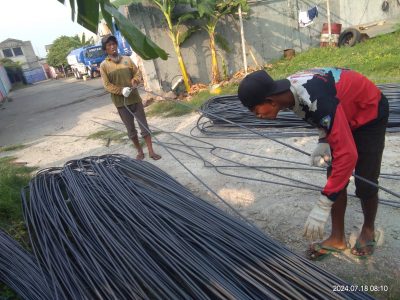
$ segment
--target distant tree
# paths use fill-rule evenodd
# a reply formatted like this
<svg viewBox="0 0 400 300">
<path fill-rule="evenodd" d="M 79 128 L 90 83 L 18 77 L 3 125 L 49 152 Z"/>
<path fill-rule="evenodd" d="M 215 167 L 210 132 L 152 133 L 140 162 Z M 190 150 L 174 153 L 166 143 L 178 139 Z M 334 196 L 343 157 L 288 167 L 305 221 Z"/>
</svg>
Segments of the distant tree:
<svg viewBox="0 0 400 300">
<path fill-rule="evenodd" d="M 76 36 L 80 42 L 81 46 L 83 46 L 94 45 L 94 41 L 93 37 L 91 37 L 88 39 L 86 39 L 85 33 L 83 33 L 81 38 L 80 39 L 78 35 L 76 35 Z"/>
<path fill-rule="evenodd" d="M 22 67 L 20 62 L 16 62 L 8 58 L 4 58 L 0 59 L 0 65 L 1 63 L 4 67 L 11 82 L 12 83 L 23 81 L 24 81 L 22 70 Z"/>
<path fill-rule="evenodd" d="M 63 36 L 56 39 L 52 44 L 47 55 L 47 60 L 48 64 L 54 67 L 58 67 L 62 66 L 63 67 L 67 65 L 67 56 L 72 49 L 78 48 L 82 46 L 82 42 L 77 35 L 73 37 Z"/>
</svg>

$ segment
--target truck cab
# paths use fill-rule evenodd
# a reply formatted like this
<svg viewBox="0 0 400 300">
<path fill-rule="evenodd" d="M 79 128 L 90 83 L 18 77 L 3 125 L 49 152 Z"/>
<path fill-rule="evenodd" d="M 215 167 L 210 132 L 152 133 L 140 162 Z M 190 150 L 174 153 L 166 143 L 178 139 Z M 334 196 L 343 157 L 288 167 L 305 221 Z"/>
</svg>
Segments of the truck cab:
<svg viewBox="0 0 400 300">
<path fill-rule="evenodd" d="M 102 61 L 106 58 L 106 55 L 99 44 L 94 46 L 87 46 L 72 50 L 67 57 L 68 64 L 70 65 L 76 79 L 81 79 L 84 74 L 92 78 L 93 78 L 95 73 L 99 74 L 100 70 L 100 65 Z"/>
</svg>

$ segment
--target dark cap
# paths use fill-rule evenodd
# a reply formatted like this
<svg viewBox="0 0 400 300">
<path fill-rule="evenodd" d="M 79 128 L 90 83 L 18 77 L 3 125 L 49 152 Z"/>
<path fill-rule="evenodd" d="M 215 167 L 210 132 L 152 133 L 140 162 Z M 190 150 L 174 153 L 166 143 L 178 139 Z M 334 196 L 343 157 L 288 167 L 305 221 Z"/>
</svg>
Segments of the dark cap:
<svg viewBox="0 0 400 300">
<path fill-rule="evenodd" d="M 105 52 L 106 48 L 106 44 L 111 41 L 116 42 L 114 43 L 118 44 L 116 37 L 112 35 L 107 35 L 103 37 L 101 41 L 102 47 L 102 48 Z"/>
<path fill-rule="evenodd" d="M 284 79 L 275 81 L 271 78 L 267 72 L 263 70 L 259 70 L 249 74 L 243 79 L 239 85 L 238 92 L 238 96 L 243 105 L 250 109 L 259 104 L 263 103 L 266 97 L 284 92 L 290 89 L 290 82 L 288 79 Z"/>
</svg>

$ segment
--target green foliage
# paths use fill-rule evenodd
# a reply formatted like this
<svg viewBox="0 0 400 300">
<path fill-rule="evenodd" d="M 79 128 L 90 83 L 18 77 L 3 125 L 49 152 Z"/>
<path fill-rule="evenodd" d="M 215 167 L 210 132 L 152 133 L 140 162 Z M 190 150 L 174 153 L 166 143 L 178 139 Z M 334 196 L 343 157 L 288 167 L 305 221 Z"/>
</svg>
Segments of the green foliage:
<svg viewBox="0 0 400 300">
<path fill-rule="evenodd" d="M 12 145 L 0 147 L 0 153 L 3 152 L 7 152 L 11 151 L 20 150 L 25 148 L 28 146 L 21 144 L 14 144 L 16 145 Z"/>
<path fill-rule="evenodd" d="M 1 58 L 0 60 L 0 64 L 2 64 L 4 66 L 8 76 L 10 77 L 8 78 L 20 78 L 16 80 L 21 80 L 22 76 L 23 76 L 22 71 L 22 66 L 20 62 L 15 62 L 12 60 L 8 58 Z M 13 91 L 15 87 L 15 83 L 14 86 L 12 88 Z M 23 84 L 18 82 L 17 82 L 16 84 Z"/>
<path fill-rule="evenodd" d="M 112 2 L 113 5 L 118 8 L 123 5 L 129 5 L 135 3 L 140 3 L 143 1 L 139 0 L 116 0 Z"/>
<path fill-rule="evenodd" d="M 17 61 L 17 62 L 14 61 L 8 58 L 2 58 L 1 57 L 0 62 L 5 68 L 11 70 L 9 71 L 14 71 L 21 70 L 22 68 L 21 63 Z"/>
<path fill-rule="evenodd" d="M 15 292 L 8 287 L 2 283 L 0 281 L 0 299 L 5 300 L 16 300 L 20 299 Z"/>
<path fill-rule="evenodd" d="M 31 177 L 30 173 L 36 169 L 34 168 L 16 165 L 11 157 L 4 158 L 0 158 L 0 228 L 5 231 L 13 238 L 26 248 L 28 248 L 29 239 L 27 231 L 23 221 L 20 194 L 21 189 L 27 185 Z M 17 294 L 4 284 L 0 282 L 0 299 L 14 300 L 20 299 Z"/>
<path fill-rule="evenodd" d="M 101 14 L 107 23 L 109 28 L 113 28 L 112 23 L 114 16 L 115 22 L 121 31 L 121 32 L 128 41 L 134 51 L 144 59 L 148 60 L 151 59 L 155 59 L 159 57 L 165 60 L 168 58 L 167 53 L 153 42 L 119 12 L 114 4 L 110 3 L 110 0 L 76 0 L 77 7 L 74 0 L 69 1 L 72 11 L 72 20 L 75 21 L 75 10 L 77 17 L 77 22 L 94 33 L 97 33 L 99 18 L 99 9 L 101 9 Z M 59 62 L 66 62 L 61 59 L 54 59 L 50 65 L 59 66 Z M 56 0 L 64 4 L 65 4 L 66 0 Z M 125 3 L 117 3 L 117 5 L 121 5 Z"/>
<path fill-rule="evenodd" d="M 105 3 L 104 6 L 105 11 L 114 17 L 114 20 L 123 35 L 128 41 L 132 48 L 134 52 L 139 54 L 143 59 L 148 60 L 160 57 L 166 60 L 168 56 L 165 51 L 157 46 L 152 40 L 147 37 L 136 27 L 121 14 L 113 5 Z M 132 36 L 132 39 L 128 38 Z M 111 28 L 109 24 L 110 29 Z"/>
<path fill-rule="evenodd" d="M 57 67 L 64 65 L 64 66 L 68 65 L 66 58 L 71 50 L 78 48 L 82 46 L 82 42 L 78 36 L 70 37 L 66 36 L 62 36 L 53 41 L 52 46 L 51 46 L 47 55 L 47 61 L 49 65 Z"/>
<path fill-rule="evenodd" d="M 208 90 L 200 91 L 197 95 L 193 96 L 191 100 L 182 102 L 176 101 L 170 101 L 168 100 L 157 102 L 151 105 L 148 110 L 147 115 L 152 116 L 160 115 L 163 117 L 172 117 L 184 115 L 192 112 L 196 109 L 200 108 L 201 105 L 209 99 L 215 96 L 211 94 Z M 221 88 L 221 94 L 237 94 L 237 84 L 231 84 Z"/>
<path fill-rule="evenodd" d="M 229 53 L 232 51 L 230 47 L 229 46 L 229 42 L 220 34 L 216 33 L 215 36 L 215 41 L 216 43 L 219 47 L 220 48 L 226 52 Z"/>
<path fill-rule="evenodd" d="M 85 46 L 94 45 L 94 41 L 93 37 L 91 37 L 87 40 L 86 41 L 86 37 L 85 33 L 83 33 L 81 39 L 80 37 L 80 42 L 82 46 Z"/>
<path fill-rule="evenodd" d="M 178 44 L 181 45 L 188 39 L 196 32 L 200 30 L 201 29 L 197 26 L 192 26 L 194 27 L 187 28 L 186 30 L 182 30 L 179 32 L 178 39 Z"/>
<path fill-rule="evenodd" d="M 400 31 L 380 36 L 358 44 L 354 47 L 334 48 L 314 48 L 296 55 L 293 59 L 289 60 L 282 59 L 275 62 L 272 67 L 267 69 L 268 72 L 272 77 L 277 79 L 286 77 L 298 71 L 310 68 L 327 66 L 344 67 L 352 69 L 361 73 L 376 83 L 400 82 L 400 70 L 399 66 L 400 56 Z"/>
<path fill-rule="evenodd" d="M 22 221 L 22 216 L 20 194 L 20 189 L 27 185 L 31 177 L 31 173 L 35 168 L 17 165 L 13 162 L 13 158 L 8 157 L 4 158 L 0 158 L 0 228 L 7 228 L 13 223 Z"/>
</svg>

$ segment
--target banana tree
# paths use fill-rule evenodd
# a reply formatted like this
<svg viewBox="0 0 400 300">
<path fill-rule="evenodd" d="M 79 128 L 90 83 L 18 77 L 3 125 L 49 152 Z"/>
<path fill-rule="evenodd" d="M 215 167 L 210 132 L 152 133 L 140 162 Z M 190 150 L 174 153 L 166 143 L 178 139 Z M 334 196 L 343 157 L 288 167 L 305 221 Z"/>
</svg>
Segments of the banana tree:
<svg viewBox="0 0 400 300">
<path fill-rule="evenodd" d="M 189 92 L 191 83 L 181 52 L 181 44 L 194 32 L 199 28 L 195 27 L 191 27 L 187 28 L 187 27 L 181 24 L 186 21 L 193 19 L 198 18 L 199 14 L 199 11 L 184 13 L 179 16 L 174 16 L 174 9 L 177 4 L 192 4 L 192 3 L 179 0 L 151 0 L 152 3 L 154 3 L 164 16 L 167 24 L 168 30 L 168 34 L 172 42 L 178 61 L 186 91 Z M 197 3 L 193 3 L 193 5 L 197 5 Z"/>
<path fill-rule="evenodd" d="M 220 82 L 220 76 L 217 55 L 217 49 L 216 44 L 218 43 L 220 47 L 225 50 L 229 50 L 228 42 L 220 35 L 216 34 L 216 28 L 219 22 L 224 16 L 231 15 L 235 15 L 238 11 L 238 10 L 241 5 L 242 11 L 247 12 L 249 11 L 249 7 L 246 0 L 216 0 L 215 5 L 204 13 L 205 24 L 203 27 L 209 35 L 209 45 L 211 53 L 212 78 L 211 83 L 214 84 Z"/>
<path fill-rule="evenodd" d="M 92 32 L 97 33 L 99 18 L 99 13 L 100 9 L 105 20 L 109 28 L 112 28 L 113 16 L 115 22 L 124 36 L 128 41 L 134 52 L 144 59 L 149 60 L 159 58 L 165 60 L 169 57 L 166 52 L 158 46 L 122 15 L 114 5 L 108 0 L 69 0 L 72 13 L 72 20 L 75 21 Z M 56 0 L 64 5 L 67 0 Z"/>
</svg>

